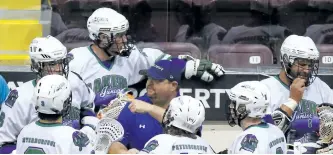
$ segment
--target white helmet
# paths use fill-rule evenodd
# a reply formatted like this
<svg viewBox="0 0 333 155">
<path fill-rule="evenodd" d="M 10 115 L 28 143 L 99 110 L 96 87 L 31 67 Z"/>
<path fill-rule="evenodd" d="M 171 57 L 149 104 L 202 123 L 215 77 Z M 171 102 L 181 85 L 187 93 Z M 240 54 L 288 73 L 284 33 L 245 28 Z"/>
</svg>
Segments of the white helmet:
<svg viewBox="0 0 333 155">
<path fill-rule="evenodd" d="M 311 38 L 305 36 L 289 35 L 284 41 L 281 47 L 281 65 L 284 67 L 286 74 L 289 79 L 293 80 L 298 76 L 302 74 L 300 72 L 296 73 L 292 72 L 291 69 L 292 65 L 294 65 L 296 58 L 306 60 L 310 62 L 309 65 L 311 68 L 308 75 L 307 76 L 307 81 L 306 86 L 310 85 L 314 80 L 317 74 L 318 74 L 319 58 L 319 52 L 315 44 Z"/>
<path fill-rule="evenodd" d="M 34 93 L 36 104 L 36 109 L 39 113 L 48 114 L 63 114 L 68 111 L 69 106 L 70 108 L 71 102 L 71 90 L 70 85 L 67 79 L 64 77 L 60 75 L 47 75 L 45 76 L 39 80 L 35 88 Z"/>
<path fill-rule="evenodd" d="M 115 42 L 116 37 L 120 37 L 123 39 L 126 35 L 127 31 L 129 28 L 129 23 L 127 19 L 121 14 L 110 8 L 99 8 L 93 12 L 93 13 L 88 19 L 87 23 L 87 27 L 89 32 L 89 36 L 99 48 L 103 49 L 106 54 L 111 58 L 115 55 L 123 56 L 128 57 L 133 47 L 129 42 L 129 38 L 127 38 L 122 41 L 123 45 L 117 45 L 116 43 L 117 47 L 113 47 L 116 41 Z"/>
<path fill-rule="evenodd" d="M 36 72 L 39 76 L 39 78 L 52 73 L 42 73 L 46 71 L 45 70 L 45 69 L 49 69 L 50 71 L 48 72 L 52 72 L 50 68 L 46 68 L 49 66 L 51 67 L 56 64 L 60 64 L 62 67 L 62 74 L 66 75 L 67 78 L 68 68 L 68 64 L 72 57 L 68 57 L 67 53 L 67 49 L 60 41 L 50 35 L 46 37 L 38 37 L 32 40 L 32 41 L 29 48 L 29 54 L 32 62 L 31 67 L 32 71 Z"/>
<path fill-rule="evenodd" d="M 246 81 L 238 84 L 232 88 L 227 93 L 231 102 L 226 104 L 228 107 L 226 108 L 227 112 L 227 115 L 228 123 L 232 126 L 236 124 L 240 125 L 240 121 L 247 117 L 256 118 L 263 118 L 266 113 L 267 108 L 269 104 L 270 98 L 269 92 L 267 87 L 263 84 L 258 81 Z"/>
<path fill-rule="evenodd" d="M 60 60 L 66 58 L 67 53 L 67 49 L 60 41 L 50 35 L 46 37 L 38 37 L 32 40 L 32 41 L 29 48 L 29 54 L 32 60 L 33 60 L 36 62 L 47 62 Z"/>
<path fill-rule="evenodd" d="M 201 101 L 194 98 L 190 96 L 180 96 L 171 100 L 170 104 L 163 119 L 163 124 L 166 126 L 173 126 L 191 133 L 195 133 L 199 128 L 202 124 L 205 119 L 205 108 Z"/>
<path fill-rule="evenodd" d="M 100 33 L 104 33 L 110 35 L 115 35 L 119 33 L 124 33 L 128 30 L 129 26 L 129 23 L 127 19 L 121 14 L 114 10 L 110 8 L 100 8 L 96 10 L 92 13 L 92 14 L 88 19 L 87 23 L 87 27 L 89 32 L 89 37 L 93 40 L 97 40 Z"/>
<path fill-rule="evenodd" d="M 110 8 L 100 8 L 96 10 L 95 10 L 92 14 L 88 19 L 87 23 L 87 27 L 89 32 L 89 36 L 99 48 L 103 49 L 106 54 L 111 58 L 114 55 L 116 55 L 128 57 L 130 54 L 131 50 L 133 47 L 129 42 L 129 38 L 126 38 L 127 41 L 123 40 L 123 45 L 120 46 L 122 47 L 115 47 L 118 49 L 112 49 L 112 46 L 115 42 L 115 38 L 118 36 L 123 38 L 126 34 L 126 33 L 129 28 L 129 23 L 127 19 L 121 14 L 114 10 Z"/>
</svg>

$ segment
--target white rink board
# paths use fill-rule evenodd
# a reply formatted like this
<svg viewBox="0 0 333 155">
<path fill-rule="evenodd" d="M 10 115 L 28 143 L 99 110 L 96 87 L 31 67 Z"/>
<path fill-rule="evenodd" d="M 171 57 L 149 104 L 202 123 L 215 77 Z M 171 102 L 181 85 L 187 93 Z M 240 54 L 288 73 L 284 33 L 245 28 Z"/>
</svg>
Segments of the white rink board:
<svg viewBox="0 0 333 155">
<path fill-rule="evenodd" d="M 212 147 L 216 152 L 216 153 L 224 150 L 229 147 L 238 134 L 241 133 L 241 128 L 237 126 L 231 127 L 228 123 L 224 121 L 216 122 L 210 122 L 208 121 L 204 123 L 203 127 L 203 131 L 202 136 Z"/>
</svg>

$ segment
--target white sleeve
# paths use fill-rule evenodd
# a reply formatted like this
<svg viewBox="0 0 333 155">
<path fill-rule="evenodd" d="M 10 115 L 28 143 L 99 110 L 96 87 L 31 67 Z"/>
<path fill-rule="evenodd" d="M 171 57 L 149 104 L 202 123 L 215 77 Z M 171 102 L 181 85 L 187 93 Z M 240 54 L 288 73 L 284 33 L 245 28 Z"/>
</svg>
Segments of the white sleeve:
<svg viewBox="0 0 333 155">
<path fill-rule="evenodd" d="M 94 150 L 92 144 L 91 144 L 89 139 L 87 135 L 82 132 L 78 131 L 76 131 L 73 133 L 71 146 L 71 150 L 70 154 L 94 154 Z"/>
<path fill-rule="evenodd" d="M 95 116 L 94 113 L 94 107 L 95 109 L 94 102 L 95 94 L 86 84 L 83 80 L 81 76 L 77 73 L 73 71 L 72 70 L 69 74 L 69 78 L 68 76 L 71 85 L 72 93 L 72 103 L 76 104 L 74 103 L 80 104 L 76 106 L 80 109 L 81 109 L 81 116 Z"/>
<path fill-rule="evenodd" d="M 323 99 L 324 97 L 323 101 L 326 103 L 332 103 L 333 105 L 333 92 L 332 90 L 325 82 L 321 81 L 321 88 L 320 86 L 321 92 L 324 94 Z M 322 103 L 318 103 L 316 104 L 320 104 Z"/>
<path fill-rule="evenodd" d="M 0 113 L 0 143 L 3 142 L 11 142 L 16 141 L 17 137 L 22 129 L 23 129 L 23 127 L 34 121 L 38 119 L 37 115 L 33 101 L 25 100 L 23 96 L 25 94 L 21 94 L 16 90 L 12 90 L 3 104 Z"/>
<path fill-rule="evenodd" d="M 70 61 L 69 66 L 69 71 L 73 71 L 79 74 L 80 75 L 81 75 L 83 70 L 84 70 L 85 66 L 84 62 L 85 64 L 87 57 L 85 60 L 84 54 L 87 53 L 81 50 L 88 50 L 88 48 L 84 48 L 80 47 L 81 48 L 75 48 L 71 50 L 68 54 L 73 56 L 73 59 Z"/>
<path fill-rule="evenodd" d="M 228 154 L 258 154 L 259 149 L 258 148 L 258 141 L 256 137 L 252 134 L 245 134 L 247 135 L 242 135 L 236 138 L 236 139 L 229 148 L 228 150 Z"/>
<path fill-rule="evenodd" d="M 148 69 L 153 65 L 154 65 L 156 61 L 163 59 L 169 59 L 171 56 L 168 54 L 163 53 L 161 50 L 157 49 L 149 48 L 137 49 L 137 47 L 133 49 L 131 54 L 129 58 L 134 64 L 134 70 L 133 70 L 131 78 L 129 80 L 129 84 L 127 85 L 132 85 L 141 81 L 143 77 L 141 76 L 143 75 L 139 75 L 139 71 L 144 69 Z"/>
<path fill-rule="evenodd" d="M 164 135 L 165 134 L 160 134 L 162 135 L 158 135 L 152 138 L 146 143 L 144 147 L 139 153 L 140 154 L 170 154 L 172 151 L 172 143 L 170 143 L 170 139 L 166 139 Z"/>
</svg>

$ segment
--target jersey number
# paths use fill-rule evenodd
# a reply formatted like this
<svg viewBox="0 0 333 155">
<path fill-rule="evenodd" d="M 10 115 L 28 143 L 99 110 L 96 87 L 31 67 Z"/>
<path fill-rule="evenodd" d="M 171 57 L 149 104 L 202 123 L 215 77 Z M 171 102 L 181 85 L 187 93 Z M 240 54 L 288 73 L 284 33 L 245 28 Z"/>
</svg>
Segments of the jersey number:
<svg viewBox="0 0 333 155">
<path fill-rule="evenodd" d="M 6 113 L 2 112 L 0 114 L 0 127 L 2 127 L 4 123 L 5 118 L 5 114 Z"/>
<path fill-rule="evenodd" d="M 312 119 L 308 119 L 308 128 L 312 128 Z"/>
<path fill-rule="evenodd" d="M 24 153 L 25 154 L 46 154 L 42 148 L 34 147 L 28 147 Z"/>
</svg>

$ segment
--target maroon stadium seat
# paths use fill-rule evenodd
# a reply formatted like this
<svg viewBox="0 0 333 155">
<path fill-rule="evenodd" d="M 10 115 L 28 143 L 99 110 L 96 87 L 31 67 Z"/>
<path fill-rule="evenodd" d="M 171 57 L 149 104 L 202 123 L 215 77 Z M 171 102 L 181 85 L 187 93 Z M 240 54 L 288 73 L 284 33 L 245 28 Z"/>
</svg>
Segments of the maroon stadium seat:
<svg viewBox="0 0 333 155">
<path fill-rule="evenodd" d="M 198 47 L 190 43 L 186 43 L 170 42 L 147 42 L 145 43 L 141 43 L 137 44 L 137 47 L 140 48 L 154 48 L 162 50 L 164 52 L 169 54 L 173 56 L 184 55 L 190 55 L 194 57 L 195 58 L 199 58 L 201 57 L 201 53 Z"/>
<path fill-rule="evenodd" d="M 215 63 L 221 64 L 225 67 L 230 68 L 249 68 L 256 67 L 260 65 L 272 65 L 273 63 L 273 56 L 271 50 L 265 46 L 256 44 L 237 44 L 233 45 L 218 45 L 211 47 L 208 51 L 208 59 Z"/>
<path fill-rule="evenodd" d="M 317 45 L 317 47 L 320 53 L 319 66 L 322 67 L 332 67 L 333 61 L 333 45 L 323 44 L 321 45 Z"/>
<path fill-rule="evenodd" d="M 69 23 L 72 21 L 79 24 L 76 25 L 82 25 L 82 27 L 85 27 L 86 20 L 92 13 L 94 11 L 99 8 L 103 7 L 107 7 L 112 8 L 116 10 L 119 8 L 119 0 L 66 0 L 63 2 L 64 4 L 60 9 L 63 20 L 67 23 Z"/>
<path fill-rule="evenodd" d="M 168 0 L 120 0 L 121 13 L 122 13 L 129 19 L 130 25 L 130 29 L 136 31 L 142 27 L 137 23 L 140 22 L 149 22 L 145 26 L 149 25 L 152 27 L 146 27 L 142 28 L 140 33 L 135 33 L 138 35 L 146 34 L 145 31 L 148 31 L 148 35 L 150 30 L 150 28 L 156 30 L 157 33 L 156 36 L 150 37 L 151 36 L 145 37 L 139 37 L 145 39 L 149 39 L 147 40 L 136 40 L 138 41 L 153 42 L 151 41 L 162 42 L 167 41 L 168 31 L 168 27 L 167 23 L 168 19 Z M 148 3 L 148 8 L 147 6 Z"/>
</svg>

